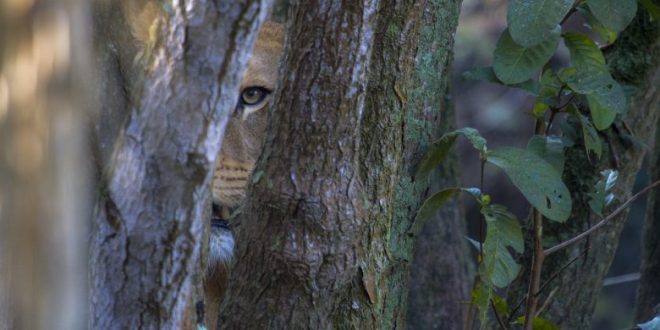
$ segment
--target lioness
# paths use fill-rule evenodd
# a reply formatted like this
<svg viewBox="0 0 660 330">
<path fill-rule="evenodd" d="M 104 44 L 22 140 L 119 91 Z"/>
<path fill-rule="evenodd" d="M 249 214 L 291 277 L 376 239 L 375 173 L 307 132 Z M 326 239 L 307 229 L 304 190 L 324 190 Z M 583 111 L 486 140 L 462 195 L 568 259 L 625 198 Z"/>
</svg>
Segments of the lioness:
<svg viewBox="0 0 660 330">
<path fill-rule="evenodd" d="M 230 264 L 234 248 L 234 239 L 225 219 L 229 216 L 229 211 L 237 206 L 244 199 L 248 181 L 261 150 L 268 118 L 267 109 L 277 82 L 277 70 L 283 47 L 283 28 L 279 23 L 267 22 L 262 25 L 255 44 L 254 49 L 240 86 L 240 97 L 227 125 L 221 150 L 218 156 L 212 184 L 214 211 L 211 227 L 209 250 L 208 270 L 205 280 L 206 324 L 208 328 L 215 329 L 220 306 L 228 281 Z M 145 49 L 150 37 L 153 22 L 163 14 L 157 2 L 153 0 L 123 0 L 122 11 L 140 48 Z"/>
</svg>

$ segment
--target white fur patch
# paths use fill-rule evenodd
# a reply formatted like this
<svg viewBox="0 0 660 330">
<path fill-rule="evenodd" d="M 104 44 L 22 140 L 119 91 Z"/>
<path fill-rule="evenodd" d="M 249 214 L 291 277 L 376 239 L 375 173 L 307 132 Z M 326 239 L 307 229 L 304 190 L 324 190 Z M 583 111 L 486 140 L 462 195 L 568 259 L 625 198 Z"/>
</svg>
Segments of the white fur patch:
<svg viewBox="0 0 660 330">
<path fill-rule="evenodd" d="M 222 228 L 212 228 L 210 235 L 209 258 L 209 268 L 215 268 L 221 265 L 227 265 L 232 261 L 235 244 L 232 232 L 230 230 Z"/>
</svg>

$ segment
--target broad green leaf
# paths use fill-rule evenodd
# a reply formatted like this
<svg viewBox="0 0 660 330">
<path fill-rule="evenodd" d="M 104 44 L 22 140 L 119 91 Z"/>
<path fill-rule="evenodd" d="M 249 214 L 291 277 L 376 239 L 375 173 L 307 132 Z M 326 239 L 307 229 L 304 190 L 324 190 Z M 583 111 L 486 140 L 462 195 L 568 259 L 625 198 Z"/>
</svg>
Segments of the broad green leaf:
<svg viewBox="0 0 660 330">
<path fill-rule="evenodd" d="M 525 47 L 530 47 L 539 44 L 548 37 L 572 7 L 574 0 L 511 0 L 508 4 L 507 20 L 511 35 L 514 41 L 518 44 Z"/>
<path fill-rule="evenodd" d="M 596 156 L 599 160 L 602 155 L 602 144 L 597 131 L 587 117 L 576 111 L 576 115 L 580 120 L 582 128 L 585 150 L 587 155 L 590 159 L 592 151 Z"/>
<path fill-rule="evenodd" d="M 509 313 L 509 307 L 507 301 L 503 298 L 496 294 L 493 294 L 492 300 L 496 310 L 500 316 L 507 316 Z"/>
<path fill-rule="evenodd" d="M 579 72 L 573 67 L 566 67 L 568 68 L 561 69 L 558 74 L 559 79 L 575 92 L 584 95 L 592 93 L 601 88 L 605 84 L 611 80 L 611 78 L 608 72 Z"/>
<path fill-rule="evenodd" d="M 612 123 L 617 114 L 624 114 L 627 110 L 627 100 L 624 92 L 621 86 L 614 80 L 610 78 L 610 82 L 605 82 L 605 84 L 595 91 L 586 95 L 589 107 L 595 127 L 600 130 L 607 129 Z"/>
<path fill-rule="evenodd" d="M 591 38 L 585 35 L 577 33 L 570 32 L 564 34 L 564 40 L 566 45 L 570 52 L 572 65 L 579 71 L 598 72 L 608 72 L 608 68 L 604 57 L 601 51 Z"/>
<path fill-rule="evenodd" d="M 501 149 L 490 151 L 487 156 L 487 161 L 503 169 L 515 186 L 519 189 L 529 202 L 547 218 L 554 221 L 563 222 L 570 216 L 571 210 L 571 203 L 570 194 L 567 188 L 561 179 L 561 174 L 556 171 L 554 167 L 544 160 L 533 153 L 523 149 L 511 148 L 501 148 Z"/>
<path fill-rule="evenodd" d="M 586 36 L 576 33 L 567 33 L 563 36 L 571 54 L 571 61 L 575 68 L 563 70 L 560 74 L 560 79 L 566 82 L 571 89 L 578 93 L 586 95 L 593 121 L 596 128 L 602 130 L 608 128 L 614 120 L 617 114 L 625 113 L 627 109 L 627 100 L 623 89 L 611 76 L 602 53 L 592 40 Z"/>
<path fill-rule="evenodd" d="M 563 173 L 565 159 L 563 150 L 564 146 L 560 137 L 556 136 L 545 136 L 535 135 L 528 141 L 527 150 L 532 152 L 546 161 L 555 168 L 558 173 Z"/>
<path fill-rule="evenodd" d="M 414 224 L 422 224 L 436 213 L 438 209 L 453 197 L 456 193 L 461 191 L 461 188 L 447 188 L 435 193 L 427 199 L 425 201 L 418 211 L 414 220 Z"/>
<path fill-rule="evenodd" d="M 607 206 L 614 200 L 614 196 L 611 190 L 615 184 L 618 178 L 618 172 L 614 170 L 606 170 L 601 172 L 602 179 L 597 182 L 595 186 L 593 191 L 588 194 L 590 198 L 589 203 L 590 208 L 598 215 L 602 217 L 602 213 Z"/>
<path fill-rule="evenodd" d="M 631 22 L 635 15 L 637 10 L 637 0 L 588 0 L 587 4 L 590 10 L 597 19 L 605 26 L 617 32 L 623 31 L 627 25 Z"/>
<path fill-rule="evenodd" d="M 617 37 L 617 32 L 610 29 L 603 25 L 590 11 L 585 8 L 578 8 L 578 11 L 583 15 L 587 22 L 587 26 L 594 32 L 596 33 L 603 43 L 608 44 L 613 44 Z"/>
<path fill-rule="evenodd" d="M 461 134 L 468 139 L 468 140 L 472 145 L 475 149 L 481 153 L 486 153 L 487 149 L 487 142 L 480 134 L 476 129 L 469 127 L 465 127 L 454 131 Z"/>
<path fill-rule="evenodd" d="M 512 248 L 519 253 L 523 252 L 524 246 L 521 228 L 515 216 L 504 207 L 500 205 L 490 205 L 490 206 L 482 208 L 481 212 L 485 217 L 487 224 L 486 238 L 483 245 L 484 257 L 482 266 L 485 270 L 487 277 L 495 287 L 503 288 L 510 284 L 518 274 L 520 267 L 515 261 L 508 248 Z"/>
<path fill-rule="evenodd" d="M 486 153 L 486 141 L 479 133 L 476 129 L 466 127 L 446 134 L 444 135 L 430 146 L 429 150 L 420 163 L 419 167 L 415 176 L 417 180 L 426 180 L 431 171 L 442 163 L 459 135 L 464 135 L 476 149 L 481 153 Z"/>
<path fill-rule="evenodd" d="M 491 284 L 486 281 L 480 280 L 476 285 L 471 295 L 471 303 L 476 306 L 479 312 L 478 314 L 481 325 L 482 325 L 480 329 L 485 329 L 486 325 L 488 324 L 487 320 L 488 312 L 490 307 L 490 303 L 493 293 L 493 289 Z"/>
<path fill-rule="evenodd" d="M 569 148 L 575 145 L 576 141 L 580 140 L 580 136 L 574 126 L 570 124 L 568 120 L 563 120 L 559 122 L 562 133 L 562 141 L 565 147 Z M 574 108 L 571 104 L 567 108 L 569 109 Z"/>
<path fill-rule="evenodd" d="M 532 47 L 524 47 L 515 43 L 511 37 L 508 29 L 504 30 L 500 37 L 494 52 L 494 64 L 493 68 L 496 75 L 500 80 L 507 84 L 521 83 L 531 78 L 534 73 L 538 72 L 551 57 L 559 45 L 561 31 L 558 25 L 548 36 L 545 40 Z"/>
<path fill-rule="evenodd" d="M 492 67 L 478 67 L 480 68 L 475 68 L 465 71 L 462 75 L 464 79 L 471 80 L 485 81 L 520 89 L 526 91 L 532 95 L 536 95 L 539 90 L 539 84 L 535 81 L 531 79 L 524 81 L 520 83 L 512 84 L 507 84 L 498 79 L 494 72 Z"/>
<path fill-rule="evenodd" d="M 537 99 L 537 102 L 542 102 L 548 105 L 557 106 L 557 97 L 561 89 L 563 84 L 557 75 L 550 69 L 545 70 L 541 78 L 540 87 Z"/>
</svg>

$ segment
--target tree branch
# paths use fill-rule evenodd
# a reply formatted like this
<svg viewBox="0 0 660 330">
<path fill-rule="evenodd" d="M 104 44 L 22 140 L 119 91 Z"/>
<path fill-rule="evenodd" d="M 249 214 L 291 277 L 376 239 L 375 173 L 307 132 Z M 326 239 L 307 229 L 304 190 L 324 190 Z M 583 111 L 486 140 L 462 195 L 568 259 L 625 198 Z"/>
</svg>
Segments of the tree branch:
<svg viewBox="0 0 660 330">
<path fill-rule="evenodd" d="M 606 224 L 609 221 L 617 216 L 627 208 L 631 205 L 630 204 L 647 192 L 656 187 L 660 185 L 660 180 L 658 180 L 643 189 L 629 199 L 625 202 L 609 215 L 593 226 L 584 232 L 570 239 L 552 247 L 545 250 L 544 252 L 544 256 L 548 256 L 551 254 L 578 242 L 587 237 L 595 231 Z"/>
</svg>

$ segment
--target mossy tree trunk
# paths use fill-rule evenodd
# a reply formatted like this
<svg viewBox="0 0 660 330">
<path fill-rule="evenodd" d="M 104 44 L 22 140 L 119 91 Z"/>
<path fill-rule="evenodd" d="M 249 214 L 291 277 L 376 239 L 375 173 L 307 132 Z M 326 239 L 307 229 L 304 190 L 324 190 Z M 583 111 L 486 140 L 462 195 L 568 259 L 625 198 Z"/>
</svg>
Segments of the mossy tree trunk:
<svg viewBox="0 0 660 330">
<path fill-rule="evenodd" d="M 209 184 L 215 159 L 221 145 L 226 121 L 238 98 L 238 85 L 259 26 L 264 19 L 271 1 L 265 0 L 216 1 L 195 0 L 183 2 L 161 2 L 166 16 L 160 23 L 154 45 L 144 49 L 147 69 L 143 80 L 133 87 L 132 75 L 122 75 L 138 68 L 131 67 L 134 57 L 128 56 L 132 42 L 117 7 L 118 1 L 98 2 L 98 6 L 108 6 L 109 13 L 97 13 L 105 25 L 97 30 L 96 42 L 104 52 L 99 55 L 103 65 L 104 80 L 100 94 L 104 106 L 100 118 L 109 118 L 123 124 L 106 131 L 98 129 L 97 141 L 107 143 L 101 146 L 101 190 L 96 201 L 90 258 L 91 300 L 90 327 L 99 329 L 116 328 L 192 328 L 195 321 L 203 319 L 200 313 L 195 315 L 195 303 L 202 299 L 199 291 L 204 235 L 208 228 Z M 118 92 L 105 96 L 106 89 Z M 125 113 L 125 117 L 116 118 L 115 113 Z M 127 98 L 123 100 L 111 100 L 114 96 Z M 103 126 L 109 123 L 102 121 L 98 125 Z"/>
<path fill-rule="evenodd" d="M 294 3 L 280 85 L 272 111 L 264 152 L 253 175 L 253 182 L 236 231 L 237 252 L 220 325 L 229 328 L 402 328 L 405 324 L 409 271 L 416 234 L 412 220 L 428 188 L 427 183 L 413 181 L 414 168 L 425 148 L 440 130 L 440 113 L 446 111 L 446 83 L 452 40 L 460 1 L 419 1 L 367 0 L 346 2 L 317 0 Z M 432 28 L 438 28 L 439 35 L 430 35 Z M 428 38 L 420 43 L 421 34 Z"/>
<path fill-rule="evenodd" d="M 660 312 L 660 281 L 657 280 L 660 273 L 660 193 L 657 189 L 649 193 L 646 214 L 646 220 L 642 231 L 643 241 L 643 249 L 641 271 L 640 269 L 641 277 L 638 289 L 635 320 L 639 322 L 647 321 Z M 653 182 L 660 180 L 660 132 L 657 128 L 660 124 L 660 118 L 656 127 L 656 132 L 654 151 L 649 158 L 650 168 L 650 181 Z M 654 81 L 657 89 L 660 84 L 660 70 L 656 70 Z M 660 111 L 660 100 L 656 100 L 656 111 Z"/>
<path fill-rule="evenodd" d="M 640 8 L 637 17 L 605 54 L 613 76 L 619 81 L 635 89 L 628 112 L 622 118 L 635 136 L 631 139 L 624 124 L 616 124 L 616 129 L 611 129 L 604 133 L 607 137 L 603 142 L 606 149 L 611 146 L 610 152 L 604 154 L 600 161 L 591 161 L 586 157 L 583 145 L 577 144 L 567 150 L 564 178 L 573 196 L 573 214 L 565 224 L 544 222 L 544 240 L 559 242 L 577 235 L 596 223 L 600 219 L 590 214 L 588 194 L 599 178 L 599 171 L 618 165 L 619 177 L 614 191 L 618 199 L 608 209 L 613 210 L 632 195 L 633 184 L 643 158 L 648 150 L 634 140 L 650 145 L 655 135 L 657 121 L 659 116 L 660 92 L 657 87 L 660 56 L 660 26 L 657 21 L 650 22 L 647 12 Z M 618 244 L 620 234 L 627 217 L 626 211 L 587 239 L 545 259 L 542 272 L 542 284 L 574 258 L 579 258 L 572 265 L 561 271 L 557 277 L 547 285 L 541 295 L 540 301 L 545 302 L 551 292 L 556 291 L 541 316 L 551 320 L 563 329 L 589 329 L 594 308 L 602 286 L 602 281 L 609 268 Z M 522 276 L 512 285 L 509 296 L 514 304 L 521 299 L 528 287 L 529 266 L 523 268 Z M 528 266 L 531 261 L 531 255 L 526 255 L 522 262 Z"/>
<path fill-rule="evenodd" d="M 455 199 L 442 208 L 433 219 L 422 225 L 414 245 L 414 256 L 410 267 L 408 316 L 408 329 L 463 329 L 471 281 L 470 256 L 466 240 L 465 221 L 459 202 Z M 423 151 L 429 139 L 455 129 L 454 111 L 450 87 L 453 42 L 462 1 L 451 0 L 427 1 L 422 20 L 416 58 L 416 66 L 408 105 L 412 114 L 423 113 L 427 119 L 422 121 L 410 117 L 410 120 L 423 126 L 409 125 L 405 134 L 411 136 L 417 132 L 423 134 L 423 139 L 407 138 L 410 143 L 407 148 Z M 431 192 L 447 187 L 460 186 L 460 175 L 457 169 L 458 158 L 452 153 L 431 180 Z M 409 210 L 402 217 L 410 218 L 417 205 L 417 201 L 401 208 Z M 414 157 L 408 165 L 413 165 Z"/>
</svg>

